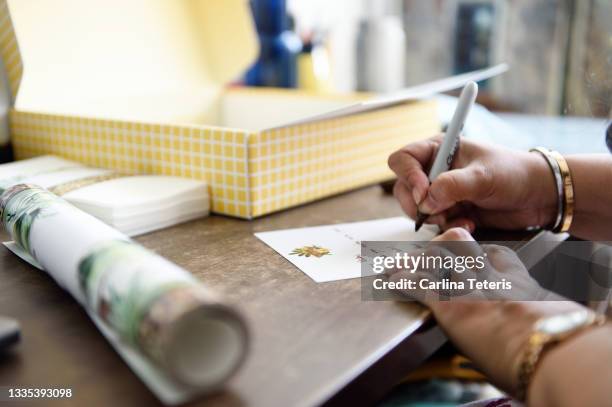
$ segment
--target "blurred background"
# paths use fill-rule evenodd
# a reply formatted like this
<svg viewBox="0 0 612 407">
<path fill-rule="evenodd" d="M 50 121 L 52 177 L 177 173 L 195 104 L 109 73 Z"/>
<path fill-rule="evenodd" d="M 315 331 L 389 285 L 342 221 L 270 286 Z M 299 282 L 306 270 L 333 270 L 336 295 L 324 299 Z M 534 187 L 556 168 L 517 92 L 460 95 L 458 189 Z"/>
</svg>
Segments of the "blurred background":
<svg viewBox="0 0 612 407">
<path fill-rule="evenodd" d="M 297 87 L 319 92 L 350 92 L 355 91 L 388 92 L 404 87 L 505 62 L 510 63 L 510 72 L 486 83 L 480 102 L 493 110 L 545 115 L 610 117 L 612 103 L 612 2 L 608 0 L 295 0 L 251 0 L 262 48 L 259 61 L 246 74 L 244 81 L 247 85 Z"/>
</svg>

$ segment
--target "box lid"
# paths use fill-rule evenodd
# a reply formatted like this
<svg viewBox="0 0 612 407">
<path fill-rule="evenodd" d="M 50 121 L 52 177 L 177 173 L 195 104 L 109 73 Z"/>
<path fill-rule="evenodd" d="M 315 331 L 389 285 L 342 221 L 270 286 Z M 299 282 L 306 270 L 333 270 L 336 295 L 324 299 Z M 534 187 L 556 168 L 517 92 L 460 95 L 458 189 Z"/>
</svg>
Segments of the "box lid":
<svg viewBox="0 0 612 407">
<path fill-rule="evenodd" d="M 115 118 L 125 109 L 164 113 L 167 108 L 178 113 L 181 109 L 194 110 L 209 103 L 226 83 L 238 77 L 256 58 L 259 48 L 247 0 L 9 0 L 0 0 L 0 44 L 17 109 L 77 113 L 85 104 L 104 114 L 113 109 Z"/>
<path fill-rule="evenodd" d="M 502 63 L 495 66 L 440 79 L 410 87 L 394 92 L 377 96 L 368 100 L 362 101 L 320 114 L 289 122 L 279 127 L 291 126 L 308 122 L 331 119 L 384 108 L 412 100 L 417 100 L 430 97 L 437 94 L 461 88 L 471 81 L 478 82 L 500 75 L 508 71 L 509 67 L 506 63 Z"/>
</svg>

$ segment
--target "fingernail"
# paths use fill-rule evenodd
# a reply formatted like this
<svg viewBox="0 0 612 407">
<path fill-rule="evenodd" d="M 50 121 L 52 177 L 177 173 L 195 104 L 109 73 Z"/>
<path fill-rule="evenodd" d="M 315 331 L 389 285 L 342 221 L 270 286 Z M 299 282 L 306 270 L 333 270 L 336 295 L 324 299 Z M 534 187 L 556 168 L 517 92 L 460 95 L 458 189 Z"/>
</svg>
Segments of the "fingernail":
<svg viewBox="0 0 612 407">
<path fill-rule="evenodd" d="M 417 205 L 421 202 L 422 198 L 422 195 L 419 189 L 417 188 L 413 188 L 412 192 L 413 198 L 414 200 Z"/>
<path fill-rule="evenodd" d="M 471 233 L 464 227 L 462 226 L 458 226 L 448 230 L 447 233 L 450 233 L 451 235 L 454 239 L 452 240 L 456 240 L 465 241 L 470 240 L 471 236 Z"/>
<path fill-rule="evenodd" d="M 419 206 L 419 210 L 423 213 L 428 214 L 433 214 L 435 211 L 436 207 L 436 203 L 428 196 Z"/>
</svg>

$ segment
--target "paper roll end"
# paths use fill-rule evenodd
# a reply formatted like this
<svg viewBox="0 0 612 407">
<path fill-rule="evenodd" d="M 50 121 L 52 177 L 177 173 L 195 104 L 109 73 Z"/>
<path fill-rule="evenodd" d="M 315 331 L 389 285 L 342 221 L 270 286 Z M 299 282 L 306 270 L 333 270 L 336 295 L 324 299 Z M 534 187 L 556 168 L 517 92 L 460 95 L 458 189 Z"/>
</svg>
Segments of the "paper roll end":
<svg viewBox="0 0 612 407">
<path fill-rule="evenodd" d="M 245 328 L 236 316 L 221 309 L 208 309 L 204 308 L 195 310 L 177 321 L 168 340 L 166 361 L 167 367 L 174 377 L 187 385 L 199 388 L 212 390 L 223 384 L 240 366 L 246 354 L 247 345 Z"/>
<path fill-rule="evenodd" d="M 213 391 L 223 385 L 240 366 L 246 357 L 248 345 L 248 334 L 246 325 L 240 314 L 231 307 L 216 302 L 203 287 L 193 286 L 173 290 L 154 302 L 150 313 L 144 318 L 140 333 L 140 340 L 146 352 L 161 365 L 172 378 L 181 383 L 204 392 Z"/>
</svg>

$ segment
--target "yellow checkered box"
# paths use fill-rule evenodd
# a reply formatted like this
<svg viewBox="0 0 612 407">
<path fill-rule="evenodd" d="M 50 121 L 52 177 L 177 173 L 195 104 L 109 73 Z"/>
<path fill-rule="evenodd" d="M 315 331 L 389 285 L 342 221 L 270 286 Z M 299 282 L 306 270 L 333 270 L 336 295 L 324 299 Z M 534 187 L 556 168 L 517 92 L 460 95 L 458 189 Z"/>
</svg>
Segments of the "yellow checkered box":
<svg viewBox="0 0 612 407">
<path fill-rule="evenodd" d="M 242 73 L 258 52 L 248 9 L 244 0 L 209 1 L 205 0 L 151 0 L 74 2 L 70 0 L 0 0 L 0 47 L 14 101 L 10 117 L 12 141 L 18 160 L 44 154 L 54 154 L 94 166 L 114 169 L 122 172 L 173 175 L 206 180 L 210 185 L 213 212 L 245 218 L 252 218 L 386 179 L 392 176 L 385 163 L 390 152 L 413 140 L 427 137 L 440 130 L 435 103 L 430 101 L 399 102 L 379 109 L 307 121 L 299 119 L 339 108 L 364 96 L 322 97 L 293 91 L 228 89 L 222 85 Z M 108 20 L 117 15 L 114 7 L 122 7 L 123 18 L 113 21 L 114 31 L 108 31 Z M 194 25 L 184 19 L 196 15 L 202 24 Z M 133 46 L 144 39 L 149 47 Z M 276 126 L 284 121 L 300 124 Z M 158 27 L 162 15 L 165 26 Z M 97 13 L 88 12 L 94 6 Z"/>
</svg>

